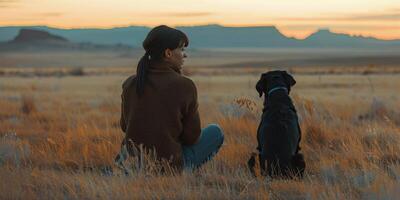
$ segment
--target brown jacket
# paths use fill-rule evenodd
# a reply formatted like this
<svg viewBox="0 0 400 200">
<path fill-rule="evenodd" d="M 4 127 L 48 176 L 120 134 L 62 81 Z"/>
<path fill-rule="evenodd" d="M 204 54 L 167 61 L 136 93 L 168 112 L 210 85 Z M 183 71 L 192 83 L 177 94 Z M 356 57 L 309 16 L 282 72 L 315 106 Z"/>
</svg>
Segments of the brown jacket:
<svg viewBox="0 0 400 200">
<path fill-rule="evenodd" d="M 188 78 L 181 75 L 179 70 L 175 70 L 164 63 L 153 63 L 148 70 L 148 72 L 143 95 L 139 98 L 136 93 L 136 76 L 134 75 L 128 78 L 123 84 L 121 112 L 121 128 L 126 134 L 126 138 L 131 140 L 137 145 L 141 144 L 145 147 L 151 149 L 155 148 L 158 158 L 170 160 L 173 167 L 180 169 L 183 165 L 182 145 L 192 145 L 196 143 L 200 135 L 201 129 L 200 120 L 198 110 L 197 91 L 193 81 Z"/>
</svg>

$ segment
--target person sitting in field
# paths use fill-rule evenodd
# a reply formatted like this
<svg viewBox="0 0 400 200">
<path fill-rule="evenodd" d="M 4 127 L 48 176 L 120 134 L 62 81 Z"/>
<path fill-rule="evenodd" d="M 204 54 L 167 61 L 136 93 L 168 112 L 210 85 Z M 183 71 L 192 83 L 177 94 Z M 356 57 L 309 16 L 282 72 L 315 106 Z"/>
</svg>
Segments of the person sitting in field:
<svg viewBox="0 0 400 200">
<path fill-rule="evenodd" d="M 136 75 L 130 76 L 123 84 L 120 126 L 126 134 L 127 148 L 130 155 L 134 157 L 139 144 L 146 149 L 155 150 L 157 159 L 167 161 L 175 169 L 193 169 L 200 166 L 216 154 L 223 143 L 224 137 L 222 130 L 217 124 L 211 124 L 201 130 L 198 106 L 198 98 L 196 86 L 192 80 L 182 75 L 181 71 L 184 60 L 187 56 L 184 50 L 189 44 L 188 38 L 182 31 L 163 25 L 154 28 L 149 32 L 143 43 L 145 53 L 138 63 Z"/>
</svg>

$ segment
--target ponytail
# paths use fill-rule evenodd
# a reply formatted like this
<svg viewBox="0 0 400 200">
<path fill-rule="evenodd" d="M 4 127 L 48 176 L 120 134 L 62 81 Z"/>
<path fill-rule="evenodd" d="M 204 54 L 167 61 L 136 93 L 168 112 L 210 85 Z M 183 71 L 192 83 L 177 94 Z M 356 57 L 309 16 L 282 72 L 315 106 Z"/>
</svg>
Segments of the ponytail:
<svg viewBox="0 0 400 200">
<path fill-rule="evenodd" d="M 136 88 L 136 92 L 139 97 L 144 93 L 144 87 L 145 85 L 148 67 L 149 65 L 150 55 L 147 51 L 145 54 L 140 60 L 137 67 L 137 79 Z"/>
</svg>

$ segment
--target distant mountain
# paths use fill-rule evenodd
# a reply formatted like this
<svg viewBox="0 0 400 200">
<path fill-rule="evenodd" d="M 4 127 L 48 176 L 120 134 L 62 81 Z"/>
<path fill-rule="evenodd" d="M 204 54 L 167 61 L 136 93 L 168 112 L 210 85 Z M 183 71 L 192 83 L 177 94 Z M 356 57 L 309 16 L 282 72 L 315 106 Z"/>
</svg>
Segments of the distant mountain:
<svg viewBox="0 0 400 200">
<path fill-rule="evenodd" d="M 186 33 L 189 36 L 191 44 L 190 45 L 195 47 L 212 48 L 218 48 L 247 47 L 283 47 L 300 46 L 301 41 L 292 38 L 288 38 L 283 35 L 278 29 L 273 26 L 257 27 L 225 27 L 217 25 L 209 25 L 205 26 L 183 27 L 176 27 Z"/>
<path fill-rule="evenodd" d="M 11 40 L 0 44 L 0 50 L 5 51 L 33 51 L 62 50 L 85 50 L 83 51 L 91 50 L 89 51 L 98 50 L 128 50 L 132 48 L 128 46 L 119 44 L 117 45 L 103 45 L 88 43 L 79 43 L 71 42 L 67 39 L 61 36 L 55 35 L 43 30 L 22 28 L 18 33 L 16 37 Z"/>
<path fill-rule="evenodd" d="M 20 43 L 39 42 L 47 42 L 52 43 L 50 42 L 61 43 L 66 43 L 69 41 L 68 40 L 62 37 L 48 33 L 48 32 L 38 30 L 26 29 L 21 29 L 19 33 L 11 42 L 12 43 Z"/>
<path fill-rule="evenodd" d="M 335 33 L 332 32 L 328 29 L 321 29 L 304 39 L 304 41 L 307 46 L 318 47 L 360 47 L 364 48 L 380 46 L 387 46 L 400 45 L 400 40 L 393 40 L 389 41 L 383 40 L 379 40 L 375 38 L 370 37 L 356 36 L 351 36 L 347 34 Z"/>
<path fill-rule="evenodd" d="M 375 38 L 358 36 L 353 36 L 345 34 L 334 33 L 327 29 L 319 30 L 308 37 L 302 40 L 297 39 L 284 36 L 275 26 L 249 27 L 226 27 L 218 25 L 206 25 L 204 26 L 189 26 L 176 27 L 184 32 L 190 37 L 190 47 L 195 48 L 296 48 L 300 47 L 315 48 L 373 48 L 400 47 L 400 40 L 380 40 Z M 121 28 L 101 29 L 59 29 L 42 26 L 36 26 L 34 27 L 0 27 L 0 41 L 8 41 L 13 39 L 18 33 L 20 29 L 30 29 L 46 31 L 51 34 L 57 35 L 71 42 L 78 43 L 88 43 L 104 45 L 127 45 L 140 48 L 143 40 L 151 28 L 139 26 L 134 26 Z"/>
<path fill-rule="evenodd" d="M 140 47 L 143 40 L 151 28 L 143 27 L 127 27 L 123 28 L 101 29 L 60 29 L 43 26 L 30 26 L 28 27 L 0 27 L 0 41 L 8 41 L 14 38 L 18 34 L 19 30 L 24 28 L 31 29 L 46 31 L 50 33 L 58 35 L 68 39 L 69 41 L 77 43 L 88 43 L 108 45 L 123 44 L 123 45 L 136 46 Z"/>
</svg>

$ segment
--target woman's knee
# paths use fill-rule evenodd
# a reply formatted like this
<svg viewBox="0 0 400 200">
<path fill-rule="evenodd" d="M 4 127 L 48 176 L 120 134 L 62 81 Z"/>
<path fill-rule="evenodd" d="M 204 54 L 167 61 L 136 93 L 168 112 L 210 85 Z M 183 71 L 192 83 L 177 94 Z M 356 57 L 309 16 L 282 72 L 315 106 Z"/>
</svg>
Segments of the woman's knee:
<svg viewBox="0 0 400 200">
<path fill-rule="evenodd" d="M 213 135 L 213 139 L 214 138 L 219 142 L 217 143 L 222 144 L 224 140 L 224 134 L 220 126 L 216 124 L 211 124 L 209 125 L 208 125 L 206 129 Z"/>
</svg>

